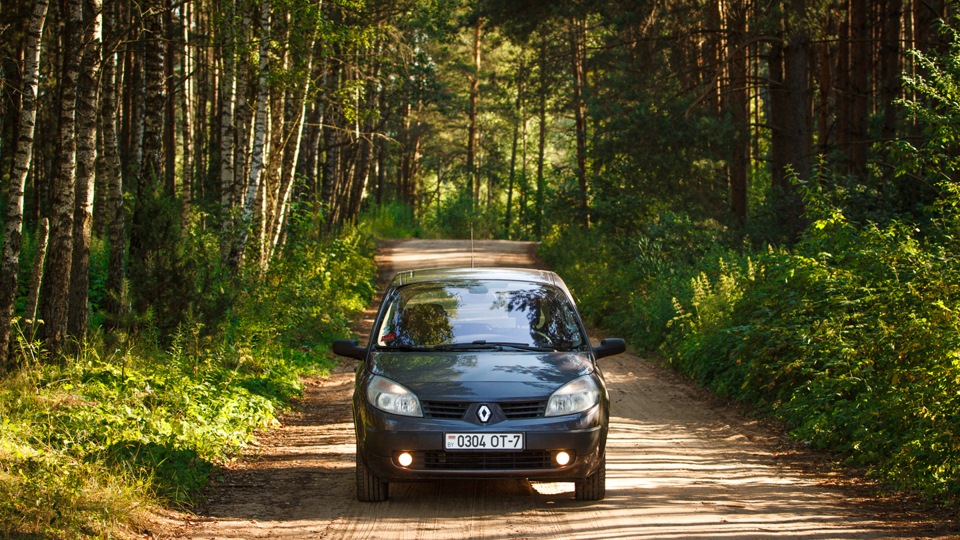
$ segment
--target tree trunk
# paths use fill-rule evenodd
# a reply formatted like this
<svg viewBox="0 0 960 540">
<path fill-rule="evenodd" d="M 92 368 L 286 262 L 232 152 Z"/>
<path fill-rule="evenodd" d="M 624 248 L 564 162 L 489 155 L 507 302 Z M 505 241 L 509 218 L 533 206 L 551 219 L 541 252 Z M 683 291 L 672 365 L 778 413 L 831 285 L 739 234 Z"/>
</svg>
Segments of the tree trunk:
<svg viewBox="0 0 960 540">
<path fill-rule="evenodd" d="M 729 72 L 728 85 L 725 91 L 724 107 L 732 120 L 734 131 L 733 147 L 729 167 L 731 209 L 738 224 L 742 227 L 746 223 L 748 210 L 747 205 L 749 163 L 750 159 L 749 114 L 748 106 L 746 29 L 747 21 L 746 6 L 740 1 L 728 6 L 729 17 L 727 21 L 728 36 L 727 43 L 727 60 Z"/>
<path fill-rule="evenodd" d="M 476 160 L 478 148 L 478 106 L 481 64 L 481 40 L 483 21 L 482 17 L 477 19 L 474 29 L 473 52 L 473 71 L 470 75 L 470 89 L 469 102 L 470 102 L 466 164 L 468 177 L 468 189 L 474 205 L 479 198 L 479 177 L 476 164 Z"/>
<path fill-rule="evenodd" d="M 571 60 L 573 80 L 573 93 L 572 106 L 574 111 L 576 136 L 576 175 L 579 189 L 578 196 L 578 211 L 577 220 L 581 226 L 585 228 L 589 227 L 590 220 L 588 203 L 589 199 L 587 176 L 587 150 L 586 146 L 587 136 L 586 108 L 583 94 L 585 79 L 584 54 L 584 43 L 586 36 L 585 19 L 578 17 L 573 17 L 570 22 L 569 34 L 571 50 Z"/>
<path fill-rule="evenodd" d="M 525 68 L 523 58 L 524 50 L 522 47 L 520 53 L 520 59 L 516 79 L 517 92 L 515 104 L 515 114 L 511 150 L 506 213 L 505 211 L 504 233 L 505 237 L 509 239 L 511 235 L 513 195 L 516 173 L 516 167 L 518 147 L 520 135 L 520 128 L 524 120 L 522 112 L 523 106 L 523 89 L 525 73 Z"/>
<path fill-rule="evenodd" d="M 850 114 L 849 122 L 847 126 L 849 145 L 850 172 L 860 177 L 865 173 L 869 143 L 867 139 L 868 99 L 870 94 L 869 75 L 872 71 L 871 58 L 872 35 L 867 0 L 850 0 L 850 42 L 851 60 L 850 64 L 851 82 L 849 97 L 851 104 L 849 108 Z"/>
<path fill-rule="evenodd" d="M 822 42 L 817 45 L 819 69 L 816 87 L 818 100 L 817 109 L 817 125 L 818 129 L 817 144 L 817 151 L 821 154 L 826 154 L 828 150 L 834 146 L 836 137 L 835 133 L 836 117 L 838 113 L 837 106 L 837 101 L 835 97 L 837 78 L 835 77 L 839 53 L 837 42 Z M 828 15 L 826 31 L 828 35 L 838 35 L 839 29 L 834 15 L 831 11 Z"/>
<path fill-rule="evenodd" d="M 125 300 L 124 286 L 126 267 L 126 215 L 123 196 L 123 179 L 119 148 L 117 124 L 118 109 L 117 92 L 118 84 L 117 55 L 115 51 L 109 51 L 104 60 L 101 95 L 101 132 L 103 155 L 103 166 L 102 173 L 106 178 L 104 183 L 107 187 L 108 232 L 110 249 L 107 278 L 107 290 L 105 306 L 108 317 L 108 325 L 117 327 L 125 314 Z M 107 39 L 111 41 L 119 41 L 115 2 L 108 1 L 104 6 L 103 23 Z"/>
<path fill-rule="evenodd" d="M 724 61 L 724 44 L 722 31 L 723 19 L 723 8 L 721 0 L 709 0 L 705 14 L 706 24 L 706 34 L 703 40 L 703 64 L 701 80 L 706 84 L 706 91 L 705 100 L 710 110 L 716 113 L 720 113 L 721 103 L 721 95 L 720 83 L 722 76 Z"/>
<path fill-rule="evenodd" d="M 177 21 L 177 33 L 181 42 L 178 50 L 181 59 L 180 70 L 181 74 L 179 79 L 181 84 L 179 105 L 182 113 L 182 128 L 181 135 L 182 157 L 182 180 L 181 195 L 182 199 L 181 220 L 186 226 L 190 218 L 193 201 L 193 181 L 196 176 L 194 172 L 193 131 L 193 108 L 198 100 L 196 93 L 196 77 L 193 73 L 194 68 L 193 53 L 190 44 L 190 34 L 188 30 L 194 6 L 189 3 L 181 7 L 181 14 Z"/>
<path fill-rule="evenodd" d="M 138 180 L 138 194 L 142 195 L 149 192 L 159 193 L 157 188 L 162 185 L 165 177 L 164 137 L 165 123 L 165 115 L 160 111 L 165 111 L 167 100 L 165 94 L 165 58 L 163 38 L 162 18 L 159 13 L 153 13 L 144 20 L 147 32 L 144 48 L 145 107 L 147 112 L 145 116 L 143 142 L 143 161 Z"/>
<path fill-rule="evenodd" d="M 899 108 L 895 102 L 900 96 L 902 70 L 901 61 L 901 20 L 903 8 L 903 0 L 884 0 L 883 5 L 882 19 L 883 23 L 880 47 L 879 70 L 880 86 L 879 105 L 883 114 L 881 134 L 882 139 L 886 141 L 891 140 L 896 137 L 898 124 L 898 112 Z"/>
<path fill-rule="evenodd" d="M 134 209 L 130 234 L 130 278 L 134 285 L 131 290 L 136 293 L 133 298 L 137 312 L 143 312 L 154 306 L 154 302 L 165 293 L 164 281 L 171 278 L 168 263 L 173 259 L 166 257 L 174 239 L 174 220 L 164 205 L 164 199 L 170 196 L 166 193 L 165 174 L 164 139 L 166 102 L 164 77 L 165 53 L 164 34 L 162 24 L 161 0 L 155 0 L 144 19 L 145 32 L 141 37 L 143 56 L 144 104 L 145 111 L 143 127 L 142 162 L 136 182 Z"/>
<path fill-rule="evenodd" d="M 836 133 L 837 145 L 847 156 L 845 165 L 849 168 L 851 108 L 853 101 L 850 97 L 851 87 L 851 62 L 850 23 L 848 10 L 850 2 L 845 2 L 838 16 L 838 29 L 837 52 L 835 75 L 836 115 Z"/>
<path fill-rule="evenodd" d="M 163 105 L 164 115 L 163 129 L 164 177 L 164 191 L 168 197 L 172 198 L 176 197 L 176 157 L 177 153 L 176 112 L 177 80 L 175 74 L 175 52 L 177 47 L 178 35 L 174 28 L 172 0 L 163 0 L 163 16 L 162 20 L 165 34 L 163 58 L 163 75 L 165 100 Z"/>
<path fill-rule="evenodd" d="M 310 201 L 317 202 L 320 194 L 320 185 L 319 181 L 320 171 L 320 159 L 322 127 L 324 120 L 324 112 L 323 103 L 318 99 L 312 99 L 308 101 L 310 107 L 307 119 L 307 129 L 305 151 L 301 158 L 302 163 L 300 173 L 307 179 L 303 189 Z M 318 39 L 315 43 L 313 54 L 315 60 L 311 77 L 315 81 L 321 81 L 326 67 L 326 62 L 324 58 L 324 46 L 323 41 Z"/>
<path fill-rule="evenodd" d="M 40 289 L 42 284 L 49 237 L 49 218 L 43 218 L 40 222 L 37 232 L 37 245 L 34 264 L 31 274 L 31 279 L 24 316 L 23 333 L 26 339 L 33 341 L 36 322 L 36 317 L 39 301 Z"/>
<path fill-rule="evenodd" d="M 235 68 L 236 51 L 235 34 L 235 0 L 223 0 L 222 9 L 225 17 L 220 29 L 221 69 L 219 88 L 220 92 L 220 172 L 219 177 L 221 216 L 221 255 L 225 263 L 228 261 L 233 239 L 233 190 L 235 171 L 234 125 L 237 88 Z"/>
<path fill-rule="evenodd" d="M 334 99 L 339 83 L 341 68 L 341 61 L 336 57 L 339 47 L 334 46 L 334 57 L 330 59 L 330 68 L 324 77 L 325 112 L 324 116 L 325 120 L 322 133 L 324 154 L 321 187 L 321 199 L 327 211 L 326 222 L 329 227 L 337 223 L 335 216 L 337 203 L 335 195 L 339 187 L 338 180 L 340 165 L 340 155 L 341 135 L 339 129 L 342 118 Z"/>
<path fill-rule="evenodd" d="M 782 125 L 786 134 L 786 146 L 788 153 L 788 163 L 791 164 L 799 178 L 808 180 L 812 177 L 811 124 L 812 126 L 809 80 L 809 59 L 810 40 L 804 29 L 796 29 L 790 36 L 790 40 L 784 51 L 784 75 L 785 106 Z"/>
<path fill-rule="evenodd" d="M 542 239 L 544 232 L 545 173 L 544 169 L 545 163 L 545 153 L 547 130 L 547 83 L 546 79 L 547 59 L 547 47 L 546 34 L 542 32 L 541 37 L 539 60 L 539 97 L 538 116 L 539 120 L 536 195 L 536 221 L 535 230 L 537 239 Z"/>
<path fill-rule="evenodd" d="M 0 268 L 0 371 L 14 366 L 8 356 L 11 328 L 18 287 L 19 260 L 22 242 L 25 182 L 30 170 L 37 114 L 37 96 L 42 35 L 49 4 L 48 0 L 35 0 L 24 43 L 24 59 L 19 122 L 19 136 L 14 158 L 14 172 L 10 181 L 2 268 Z"/>
<path fill-rule="evenodd" d="M 282 155 L 282 166 L 279 195 L 276 209 L 274 213 L 275 218 L 271 228 L 272 234 L 263 259 L 261 263 L 262 268 L 266 269 L 270 260 L 282 243 L 283 232 L 289 209 L 289 203 L 293 192 L 295 176 L 295 168 L 299 158 L 304 129 L 304 121 L 306 114 L 307 96 L 310 90 L 310 79 L 306 77 L 299 81 L 293 92 L 290 109 L 293 116 L 288 123 L 287 134 L 281 147 Z M 309 57 L 304 73 L 312 73 L 313 58 L 312 54 L 315 49 L 312 43 L 307 49 Z"/>
<path fill-rule="evenodd" d="M 788 181 L 786 174 L 789 164 L 786 149 L 787 143 L 783 116 L 787 106 L 786 95 L 784 86 L 783 57 L 784 43 L 780 41 L 773 41 L 770 45 L 768 60 L 770 101 L 769 121 L 771 132 L 771 173 L 772 179 L 771 186 L 774 192 L 783 191 Z"/>
<path fill-rule="evenodd" d="M 269 241 L 272 236 L 272 226 L 276 220 L 277 201 L 280 197 L 283 160 L 283 153 L 286 121 L 284 116 L 285 102 L 285 93 L 283 88 L 273 87 L 270 92 L 270 105 L 269 128 L 267 133 L 269 158 L 260 190 L 260 199 L 259 204 L 261 209 L 258 226 L 259 238 L 257 246 L 257 261 L 264 261 L 270 252 Z M 287 56 L 286 52 L 279 60 L 281 64 L 281 70 L 286 70 Z M 277 37 L 277 41 L 286 42 L 285 38 Z"/>
<path fill-rule="evenodd" d="M 263 0 L 261 4 L 261 12 L 257 106 L 254 124 L 254 138 L 250 170 L 245 192 L 242 203 L 242 215 L 239 227 L 238 236 L 231 251 L 230 264 L 233 269 L 238 268 L 243 256 L 249 236 L 249 229 L 252 222 L 263 171 L 264 153 L 267 125 L 267 111 L 269 99 L 269 88 L 267 83 L 270 67 L 270 46 L 271 5 L 269 0 Z"/>
<path fill-rule="evenodd" d="M 84 51 L 79 83 L 79 97 L 77 107 L 77 151 L 76 202 L 74 218 L 73 247 L 70 286 L 70 301 L 68 323 L 69 334 L 80 343 L 84 341 L 88 323 L 88 311 L 90 256 L 92 228 L 95 169 L 97 158 L 98 99 L 99 83 L 98 76 L 101 54 L 101 0 L 86 0 L 90 19 L 85 22 Z"/>
<path fill-rule="evenodd" d="M 120 146 L 121 159 L 124 165 L 124 175 L 131 184 L 131 192 L 135 191 L 137 180 L 140 176 L 143 163 L 143 139 L 145 119 L 146 114 L 144 100 L 143 51 L 145 44 L 141 41 L 130 41 L 124 59 L 122 75 L 118 72 L 117 83 L 123 85 L 123 109 L 120 116 L 123 122 L 121 131 Z M 127 23 L 117 16 L 117 28 Z"/>
<path fill-rule="evenodd" d="M 772 43 L 770 62 L 771 84 L 772 167 L 773 183 L 777 212 L 783 234 L 790 240 L 795 240 L 802 230 L 802 202 L 790 178 L 790 170 L 799 178 L 808 179 L 812 176 L 812 115 L 810 99 L 808 58 L 810 47 L 810 39 L 804 27 L 788 28 L 784 32 L 786 43 Z M 797 0 L 787 6 L 802 11 L 803 0 Z"/>
<path fill-rule="evenodd" d="M 60 83 L 60 97 L 58 143 L 58 165 L 51 189 L 51 227 L 47 271 L 47 278 L 43 283 L 41 295 L 41 318 L 44 322 L 40 332 L 51 350 L 60 351 L 66 345 L 73 243 L 73 218 L 75 202 L 76 149 L 76 117 L 78 82 L 81 61 L 82 0 L 67 0 L 64 5 L 65 30 L 63 45 L 63 65 Z"/>
</svg>

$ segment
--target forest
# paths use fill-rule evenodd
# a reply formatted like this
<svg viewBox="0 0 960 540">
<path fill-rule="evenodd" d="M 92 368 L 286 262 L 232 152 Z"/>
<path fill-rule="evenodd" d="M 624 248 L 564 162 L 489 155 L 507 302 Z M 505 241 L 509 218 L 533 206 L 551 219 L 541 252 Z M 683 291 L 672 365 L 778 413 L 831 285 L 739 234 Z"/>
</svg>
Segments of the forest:
<svg viewBox="0 0 960 540">
<path fill-rule="evenodd" d="M 68 537 L 136 530 L 142 507 L 191 504 L 217 464 L 238 449 L 301 391 L 300 374 L 321 374 L 330 367 L 329 340 L 349 333 L 350 319 L 373 298 L 374 240 L 394 236 L 538 240 L 541 256 L 569 282 L 589 323 L 616 332 L 692 379 L 781 423 L 791 435 L 888 486 L 950 506 L 960 497 L 960 42 L 953 4 L 944 0 L 565 0 L 60 0 L 0 0 L 0 205 L 4 209 L 0 279 L 0 532 Z"/>
</svg>

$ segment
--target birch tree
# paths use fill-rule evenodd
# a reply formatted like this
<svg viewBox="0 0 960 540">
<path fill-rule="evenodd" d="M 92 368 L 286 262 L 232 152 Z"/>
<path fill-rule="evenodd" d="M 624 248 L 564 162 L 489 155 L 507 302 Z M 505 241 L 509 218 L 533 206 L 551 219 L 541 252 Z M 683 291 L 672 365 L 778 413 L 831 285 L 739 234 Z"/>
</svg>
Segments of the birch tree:
<svg viewBox="0 0 960 540">
<path fill-rule="evenodd" d="M 70 301 L 68 321 L 68 331 L 71 336 L 82 341 L 88 325 L 88 309 L 91 237 L 92 233 L 95 171 L 97 155 L 98 103 L 99 83 L 98 79 L 101 51 L 101 0 L 86 0 L 89 16 L 84 25 L 84 46 L 79 83 L 79 97 L 77 107 L 77 151 L 76 202 L 74 218 L 73 245 L 70 287 Z"/>
<path fill-rule="evenodd" d="M 8 360 L 9 343 L 18 283 L 19 262 L 22 240 L 25 183 L 30 170 L 37 114 L 37 94 L 42 36 L 49 5 L 48 0 L 35 0 L 24 44 L 24 60 L 19 121 L 20 136 L 14 159 L 14 173 L 10 179 L 3 260 L 0 270 L 0 370 L 11 367 Z"/>
<path fill-rule="evenodd" d="M 64 4 L 65 28 L 63 43 L 62 70 L 60 85 L 59 121 L 58 136 L 58 165 L 51 187 L 50 217 L 51 223 L 46 276 L 41 289 L 41 318 L 44 322 L 39 332 L 53 350 L 61 350 L 66 343 L 67 335 L 70 284 L 72 263 L 76 168 L 76 113 L 79 71 L 82 58 L 81 38 L 83 5 L 81 0 L 67 0 Z"/>
<path fill-rule="evenodd" d="M 233 233 L 233 189 L 235 177 L 234 149 L 234 121 L 237 89 L 236 84 L 235 18 L 236 6 L 235 0 L 222 0 L 221 7 L 222 17 L 219 28 L 219 45 L 221 62 L 219 108 L 220 161 L 219 176 L 221 216 L 221 254 L 225 262 L 229 258 Z"/>
<path fill-rule="evenodd" d="M 231 267 L 237 268 L 242 260 L 249 236 L 249 229 L 252 223 L 263 172 L 269 97 L 268 77 L 270 70 L 270 51 L 271 5 L 270 0 L 262 0 L 261 9 L 257 106 L 254 122 L 254 134 L 250 170 L 242 202 L 242 213 L 239 228 L 239 238 L 234 241 L 229 260 Z"/>
</svg>

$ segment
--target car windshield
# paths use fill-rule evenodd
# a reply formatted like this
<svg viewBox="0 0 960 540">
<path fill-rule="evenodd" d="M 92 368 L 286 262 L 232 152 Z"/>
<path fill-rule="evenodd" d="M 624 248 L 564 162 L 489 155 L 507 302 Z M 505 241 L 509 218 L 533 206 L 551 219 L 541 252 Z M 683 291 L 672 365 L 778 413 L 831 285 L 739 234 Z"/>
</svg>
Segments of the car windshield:
<svg viewBox="0 0 960 540">
<path fill-rule="evenodd" d="M 571 350 L 579 348 L 586 343 L 576 312 L 562 291 L 554 287 L 533 283 L 510 281 L 485 280 L 439 282 L 412 284 L 398 288 L 388 300 L 384 317 L 377 332 L 376 345 L 382 348 L 514 347 L 541 350 Z"/>
</svg>

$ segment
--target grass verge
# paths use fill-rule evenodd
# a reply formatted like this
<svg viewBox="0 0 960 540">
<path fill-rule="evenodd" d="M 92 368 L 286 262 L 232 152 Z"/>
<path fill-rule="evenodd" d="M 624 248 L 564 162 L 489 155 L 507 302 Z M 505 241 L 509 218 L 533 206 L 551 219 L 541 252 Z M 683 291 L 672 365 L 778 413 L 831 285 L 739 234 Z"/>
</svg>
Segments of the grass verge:
<svg viewBox="0 0 960 540">
<path fill-rule="evenodd" d="M 97 332 L 73 357 L 54 357 L 22 336 L 18 343 L 23 367 L 0 380 L 0 537 L 76 538 L 81 537 L 123 537 L 138 533 L 154 505 L 180 506 L 194 503 L 218 465 L 230 459 L 260 430 L 273 425 L 279 412 L 301 393 L 301 374 L 322 375 L 332 366 L 327 344 L 335 337 L 348 335 L 351 317 L 366 306 L 374 291 L 373 243 L 368 235 L 351 230 L 336 238 L 299 243 L 267 272 L 242 281 L 237 297 L 217 328 L 185 323 L 162 342 L 113 332 Z"/>
</svg>

